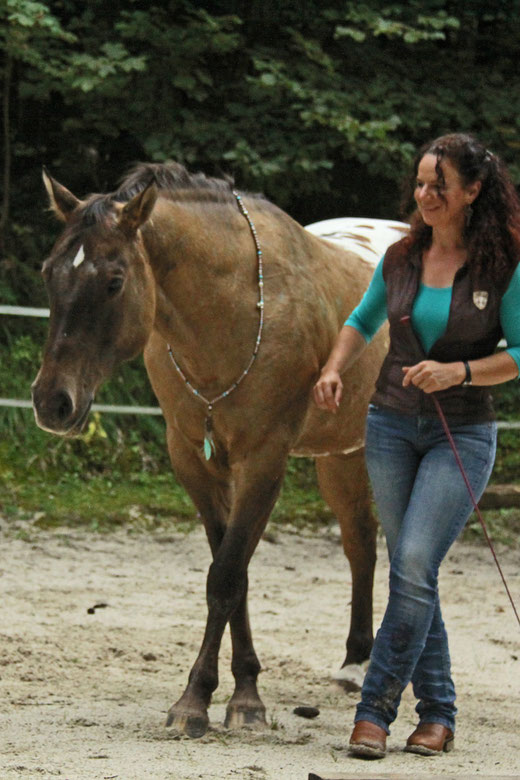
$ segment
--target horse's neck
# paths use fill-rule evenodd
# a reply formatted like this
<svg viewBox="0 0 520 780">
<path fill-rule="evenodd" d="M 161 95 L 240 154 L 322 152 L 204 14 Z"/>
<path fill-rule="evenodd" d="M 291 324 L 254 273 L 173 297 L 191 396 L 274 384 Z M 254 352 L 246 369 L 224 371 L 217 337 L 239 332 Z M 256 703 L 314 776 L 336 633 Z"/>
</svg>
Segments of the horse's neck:
<svg viewBox="0 0 520 780">
<path fill-rule="evenodd" d="M 212 204 L 203 210 L 199 205 L 190 211 L 190 204 L 160 201 L 143 236 L 158 288 L 157 301 L 156 328 L 164 339 L 170 344 L 188 372 L 195 378 L 207 379 L 211 375 L 237 371 L 234 363 L 241 365 L 247 352 L 252 349 L 258 321 L 258 294 L 255 247 L 246 220 L 238 213 L 230 213 L 229 206 Z M 232 342 L 235 346 L 231 353 L 228 347 Z"/>
</svg>

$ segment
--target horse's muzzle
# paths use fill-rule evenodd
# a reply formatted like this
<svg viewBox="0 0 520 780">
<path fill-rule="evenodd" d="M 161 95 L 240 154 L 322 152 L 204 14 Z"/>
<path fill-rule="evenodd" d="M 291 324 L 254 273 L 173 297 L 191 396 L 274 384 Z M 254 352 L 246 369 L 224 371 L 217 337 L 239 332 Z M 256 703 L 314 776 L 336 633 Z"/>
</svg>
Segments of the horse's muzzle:
<svg viewBox="0 0 520 780">
<path fill-rule="evenodd" d="M 92 403 L 92 397 L 87 398 L 83 403 L 76 405 L 70 393 L 65 389 L 47 391 L 43 390 L 36 381 L 32 389 L 33 408 L 37 425 L 45 431 L 62 436 L 74 436 L 80 434 L 86 422 Z"/>
</svg>

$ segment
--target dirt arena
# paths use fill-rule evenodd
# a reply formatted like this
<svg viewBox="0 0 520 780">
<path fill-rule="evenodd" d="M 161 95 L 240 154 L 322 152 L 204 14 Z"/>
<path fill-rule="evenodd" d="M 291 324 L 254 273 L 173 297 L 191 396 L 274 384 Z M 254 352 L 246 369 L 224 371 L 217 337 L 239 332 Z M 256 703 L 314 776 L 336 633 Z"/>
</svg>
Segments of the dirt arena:
<svg viewBox="0 0 520 780">
<path fill-rule="evenodd" d="M 59 777 L 63 780 L 191 780 L 206 778 L 237 780 L 307 780 L 308 775 L 383 778 L 410 776 L 520 777 L 520 633 L 488 548 L 457 544 L 444 565 L 441 585 L 458 692 L 459 720 L 454 752 L 439 757 L 423 758 L 401 752 L 415 721 L 413 696 L 407 688 L 389 743 L 389 754 L 383 762 L 365 762 L 347 757 L 346 749 L 357 695 L 344 693 L 330 677 L 343 658 L 351 577 L 334 527 L 317 534 L 274 530 L 262 541 L 250 567 L 251 616 L 256 648 L 263 666 L 259 689 L 267 707 L 268 729 L 228 732 L 222 725 L 226 701 L 232 690 L 229 637 L 226 633 L 222 647 L 220 684 L 210 709 L 211 729 L 202 739 L 190 740 L 164 727 L 167 709 L 181 695 L 199 646 L 205 622 L 205 576 L 210 557 L 203 532 L 139 535 L 124 532 L 102 535 L 78 531 L 41 532 L 10 527 L 2 520 L 0 574 L 3 613 L 0 634 L 1 743 L 0 780 Z M 513 593 L 520 602 L 519 552 L 500 550 L 500 557 Z M 380 543 L 375 598 L 377 621 L 385 604 L 387 573 L 385 555 Z M 310 721 L 294 714 L 296 705 L 316 706 L 321 713 Z"/>
</svg>

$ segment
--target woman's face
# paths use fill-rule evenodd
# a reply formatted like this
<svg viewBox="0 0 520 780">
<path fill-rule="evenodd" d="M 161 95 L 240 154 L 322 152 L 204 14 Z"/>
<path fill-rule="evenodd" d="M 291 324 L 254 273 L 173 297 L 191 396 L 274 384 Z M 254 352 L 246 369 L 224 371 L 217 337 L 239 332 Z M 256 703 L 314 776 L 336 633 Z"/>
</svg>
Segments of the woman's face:
<svg viewBox="0 0 520 780">
<path fill-rule="evenodd" d="M 477 181 L 465 187 L 457 170 L 448 158 L 443 159 L 441 165 L 444 177 L 444 183 L 439 180 L 436 169 L 437 157 L 433 154 L 425 154 L 419 163 L 415 188 L 414 197 L 424 222 L 433 228 L 455 228 L 462 233 L 465 225 L 466 209 L 475 199 L 480 192 L 481 182 Z"/>
</svg>

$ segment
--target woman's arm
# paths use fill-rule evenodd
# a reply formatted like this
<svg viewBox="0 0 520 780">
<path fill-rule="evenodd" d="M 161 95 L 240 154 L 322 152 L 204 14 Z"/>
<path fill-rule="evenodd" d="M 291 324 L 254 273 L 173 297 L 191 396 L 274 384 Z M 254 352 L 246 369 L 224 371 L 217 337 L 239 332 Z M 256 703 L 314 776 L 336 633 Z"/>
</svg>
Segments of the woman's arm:
<svg viewBox="0 0 520 780">
<path fill-rule="evenodd" d="M 485 386 L 500 384 L 515 378 L 518 376 L 518 367 L 515 361 L 508 352 L 504 351 L 488 357 L 473 361 L 469 361 L 469 364 L 472 376 L 472 384 L 476 385 Z"/>
<path fill-rule="evenodd" d="M 466 376 L 466 370 L 463 362 L 441 363 L 430 360 L 425 360 L 413 366 L 403 367 L 403 386 L 414 385 L 426 393 L 430 393 L 446 389 L 453 386 L 462 384 Z M 514 359 L 505 351 L 484 358 L 468 361 L 471 373 L 473 385 L 488 386 L 499 384 L 511 380 L 518 376 L 518 367 Z"/>
<path fill-rule="evenodd" d="M 367 343 L 359 331 L 348 325 L 344 325 L 338 336 L 328 359 L 321 372 L 320 378 L 314 387 L 313 393 L 315 402 L 320 409 L 336 412 L 342 397 L 343 389 L 341 375 L 351 364 L 355 362 L 365 348 Z"/>
<path fill-rule="evenodd" d="M 383 259 L 381 259 L 375 270 L 370 283 L 361 301 L 348 318 L 338 336 L 327 361 L 321 372 L 321 376 L 314 388 L 314 400 L 320 409 L 336 412 L 342 397 L 343 385 L 340 376 L 360 355 L 386 318 L 386 285 L 383 278 L 382 271 Z"/>
</svg>

